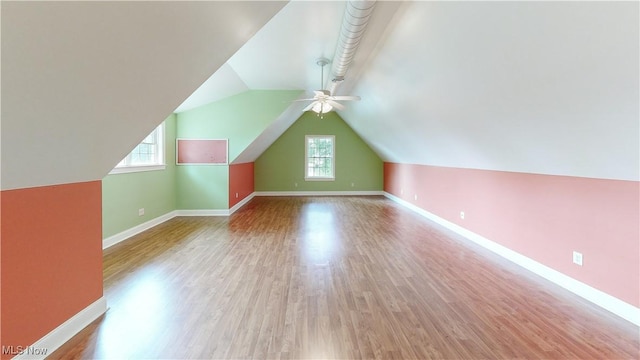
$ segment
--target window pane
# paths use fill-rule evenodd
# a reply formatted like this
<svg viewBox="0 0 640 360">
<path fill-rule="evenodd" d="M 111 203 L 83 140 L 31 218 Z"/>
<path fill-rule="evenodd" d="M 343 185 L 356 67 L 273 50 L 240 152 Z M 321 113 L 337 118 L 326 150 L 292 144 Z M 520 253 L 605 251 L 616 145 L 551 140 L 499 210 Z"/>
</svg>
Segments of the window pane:
<svg viewBox="0 0 640 360">
<path fill-rule="evenodd" d="M 162 147 L 164 143 L 162 133 L 162 125 L 160 125 L 144 138 L 142 142 L 135 147 L 128 156 L 115 166 L 118 167 L 137 166 L 154 165 L 159 165 L 164 164 L 164 161 Z"/>
<path fill-rule="evenodd" d="M 306 161 L 306 178 L 321 178 L 332 179 L 334 176 L 333 172 L 334 168 L 333 164 L 334 154 L 334 136 L 307 136 Z"/>
</svg>

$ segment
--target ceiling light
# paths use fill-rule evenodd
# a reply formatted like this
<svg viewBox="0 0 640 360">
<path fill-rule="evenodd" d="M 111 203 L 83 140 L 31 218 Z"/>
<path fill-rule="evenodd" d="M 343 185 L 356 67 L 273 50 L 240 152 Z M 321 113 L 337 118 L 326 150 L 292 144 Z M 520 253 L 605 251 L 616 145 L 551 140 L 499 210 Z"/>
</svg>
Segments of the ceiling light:
<svg viewBox="0 0 640 360">
<path fill-rule="evenodd" d="M 314 112 L 319 114 L 322 113 L 327 113 L 333 110 L 333 107 L 329 104 L 321 102 L 318 102 L 310 109 Z"/>
</svg>

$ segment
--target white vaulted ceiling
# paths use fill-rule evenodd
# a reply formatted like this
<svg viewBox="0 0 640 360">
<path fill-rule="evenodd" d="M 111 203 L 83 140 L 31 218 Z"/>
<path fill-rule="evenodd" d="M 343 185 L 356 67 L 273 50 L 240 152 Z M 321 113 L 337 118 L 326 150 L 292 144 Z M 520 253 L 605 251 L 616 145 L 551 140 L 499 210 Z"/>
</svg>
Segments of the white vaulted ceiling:
<svg viewBox="0 0 640 360">
<path fill-rule="evenodd" d="M 40 2 L 2 1 L 1 42 L 2 99 L 1 180 L 3 189 L 9 189 L 101 179 L 122 158 L 206 79 L 219 68 L 276 13 L 287 3 L 283 2 Z"/>
<path fill-rule="evenodd" d="M 361 95 L 363 101 L 352 103 L 340 114 L 385 161 L 459 167 L 630 180 L 640 179 L 639 69 L 639 4 L 635 2 L 417 2 L 379 1 L 353 65 L 337 93 Z M 295 89 L 308 91 L 319 88 L 318 56 L 333 57 L 346 2 L 320 1 L 287 2 L 2 2 L 2 188 L 10 188 L 99 179 L 150 130 L 174 110 L 182 111 L 251 89 Z M 266 131 L 241 159 L 252 162 L 298 116 L 291 108 L 278 121 L 278 131 Z"/>
<path fill-rule="evenodd" d="M 235 94 L 244 91 L 240 83 L 250 89 L 297 90 L 311 90 L 320 88 L 320 69 L 316 64 L 317 59 L 322 57 L 333 59 L 346 6 L 345 1 L 291 1 L 277 14 L 251 39 L 228 60 L 226 65 L 214 74 L 182 104 L 175 111 L 180 112 L 200 106 L 228 95 L 223 89 L 236 89 Z M 365 63 L 368 59 L 401 3 L 402 2 L 378 2 L 368 25 L 365 37 L 361 43 L 347 78 L 347 83 L 340 87 L 345 89 L 349 83 L 353 84 Z M 325 84 L 330 78 L 330 63 L 325 69 Z"/>
<path fill-rule="evenodd" d="M 360 103 L 350 103 L 340 114 L 385 161 L 548 174 L 631 180 L 640 179 L 638 60 L 638 3 L 576 2 L 385 2 L 379 1 L 356 59 L 338 93 L 353 93 L 363 97 Z M 319 87 L 318 70 L 314 60 L 321 55 L 332 59 L 345 5 L 341 2 L 292 2 L 285 7 L 232 57 L 227 63 L 249 89 L 300 89 L 309 91 Z M 260 142 L 267 145 L 280 134 L 273 133 Z M 261 153 L 255 151 L 241 160 L 250 161 Z"/>
<path fill-rule="evenodd" d="M 412 2 L 405 4 L 389 26 L 388 33 L 353 90 L 364 99 L 341 113 L 346 121 L 387 161 L 443 166 L 615 179 L 638 180 L 640 176 L 639 55 L 639 2 Z"/>
</svg>

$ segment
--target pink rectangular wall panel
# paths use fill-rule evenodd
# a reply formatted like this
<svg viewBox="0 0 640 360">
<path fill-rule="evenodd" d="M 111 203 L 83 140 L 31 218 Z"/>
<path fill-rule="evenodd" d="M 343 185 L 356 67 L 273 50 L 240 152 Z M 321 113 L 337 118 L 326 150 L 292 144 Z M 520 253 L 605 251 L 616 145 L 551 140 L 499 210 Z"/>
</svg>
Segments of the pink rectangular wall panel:
<svg viewBox="0 0 640 360">
<path fill-rule="evenodd" d="M 243 163 L 241 164 L 233 164 L 229 166 L 229 209 L 254 192 L 254 163 Z M 237 192 L 238 197 L 235 196 Z"/>
<path fill-rule="evenodd" d="M 227 164 L 228 158 L 228 151 L 227 140 L 190 139 L 177 139 L 177 164 Z"/>
<path fill-rule="evenodd" d="M 640 182 L 468 169 L 392 163 L 384 163 L 384 190 L 427 211 L 478 234 L 637 307 L 640 306 Z M 573 250 L 583 253 L 584 263 L 582 267 L 572 263 Z M 464 220 L 460 218 L 460 211 L 466 212 Z"/>
</svg>

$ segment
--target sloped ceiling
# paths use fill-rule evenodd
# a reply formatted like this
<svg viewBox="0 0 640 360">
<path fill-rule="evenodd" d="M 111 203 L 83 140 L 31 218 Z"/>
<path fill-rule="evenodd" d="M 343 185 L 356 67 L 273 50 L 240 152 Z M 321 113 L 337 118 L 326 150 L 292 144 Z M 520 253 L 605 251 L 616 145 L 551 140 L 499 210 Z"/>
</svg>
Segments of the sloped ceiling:
<svg viewBox="0 0 640 360">
<path fill-rule="evenodd" d="M 287 3 L 282 2 L 12 2 L 2 1 L 2 59 L 2 90 L 1 187 L 9 189 L 101 179 L 116 163 L 222 65 L 275 14 Z"/>
<path fill-rule="evenodd" d="M 320 81 L 320 70 L 316 65 L 316 58 L 333 56 L 346 3 L 341 1 L 295 1 L 289 3 L 277 14 L 251 39 L 238 50 L 219 71 L 214 74 L 182 104 L 175 111 L 181 112 L 201 106 L 213 101 L 251 89 L 296 90 L 308 90 L 318 88 Z M 235 89 L 234 94 L 228 94 L 229 89 Z M 244 90 L 238 85 L 239 81 L 245 86 Z"/>
<path fill-rule="evenodd" d="M 216 101 L 244 92 L 249 90 L 249 88 L 228 63 L 225 63 L 176 109 L 175 112 L 178 113 L 190 110 L 207 104 Z"/>
<path fill-rule="evenodd" d="M 362 95 L 362 102 L 350 104 L 340 114 L 385 161 L 443 166 L 628 180 L 638 180 L 640 176 L 638 57 L 638 2 L 379 2 L 356 59 L 338 93 Z M 345 2 L 291 2 L 229 60 L 228 65 L 250 89 L 317 89 L 319 82 L 315 59 L 321 55 L 332 59 Z M 299 116 L 301 106 L 294 104 L 271 129 L 257 139 L 258 143 L 237 160 L 251 161 Z"/>
<path fill-rule="evenodd" d="M 639 2 L 406 2 L 388 27 L 388 33 L 354 89 L 364 100 L 351 106 L 340 115 L 387 161 L 456 167 L 629 180 L 638 180 L 640 171 L 639 129 Z"/>
<path fill-rule="evenodd" d="M 379 2 L 352 67 L 338 93 L 362 95 L 362 102 L 352 103 L 340 114 L 384 160 L 408 163 L 630 180 L 640 179 L 638 55 L 639 3 L 630 2 Z M 317 90 L 320 76 L 314 59 L 321 56 L 332 58 L 346 3 L 323 1 L 287 3 L 246 2 L 2 2 L 2 189 L 99 179 L 159 122 L 182 104 L 182 110 L 250 89 Z M 294 109 L 263 133 L 241 158 L 250 162 L 296 118 Z"/>
<path fill-rule="evenodd" d="M 298 98 L 308 98 L 312 95 L 311 90 L 320 89 L 322 81 L 327 89 L 331 76 L 331 65 L 327 65 L 324 70 L 324 78 L 321 79 L 321 70 L 315 62 L 321 57 L 333 59 L 346 6 L 345 1 L 294 1 L 289 3 L 276 15 L 251 39 L 231 57 L 227 63 L 214 74 L 190 97 L 176 109 L 176 113 L 186 111 L 247 90 L 244 86 L 250 89 L 293 90 L 307 90 Z M 374 51 L 396 11 L 400 8 L 401 2 L 378 2 L 368 25 L 365 36 L 361 41 L 345 81 L 337 89 L 336 94 L 346 94 L 358 78 L 370 56 Z M 232 163 L 251 162 L 261 155 L 283 132 L 297 120 L 308 103 L 294 102 L 252 143 Z"/>
</svg>

